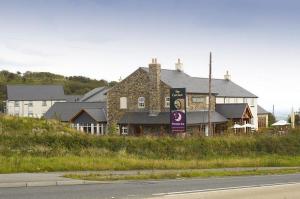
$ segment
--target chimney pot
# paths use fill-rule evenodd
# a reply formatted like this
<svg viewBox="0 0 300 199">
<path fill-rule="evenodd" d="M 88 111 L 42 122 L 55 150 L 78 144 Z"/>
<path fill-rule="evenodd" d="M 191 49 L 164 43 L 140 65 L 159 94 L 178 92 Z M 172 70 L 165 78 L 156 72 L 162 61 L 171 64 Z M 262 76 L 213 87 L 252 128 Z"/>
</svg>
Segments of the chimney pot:
<svg viewBox="0 0 300 199">
<path fill-rule="evenodd" d="M 182 64 L 179 57 L 176 64 L 175 62 L 175 69 L 178 71 L 183 71 L 183 62 Z"/>
<path fill-rule="evenodd" d="M 225 76 L 224 74 L 224 79 L 228 81 L 232 80 L 231 79 L 231 75 L 230 75 L 228 70 L 227 69 Z"/>
</svg>

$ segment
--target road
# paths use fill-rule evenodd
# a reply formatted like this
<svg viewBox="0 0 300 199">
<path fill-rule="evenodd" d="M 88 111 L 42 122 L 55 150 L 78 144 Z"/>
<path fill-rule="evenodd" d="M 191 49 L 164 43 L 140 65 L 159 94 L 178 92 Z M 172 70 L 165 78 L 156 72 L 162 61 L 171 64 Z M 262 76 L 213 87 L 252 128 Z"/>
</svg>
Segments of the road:
<svg viewBox="0 0 300 199">
<path fill-rule="evenodd" d="M 177 193 L 172 192 L 187 193 L 199 192 L 207 190 L 211 191 L 215 189 L 229 189 L 241 187 L 247 187 L 278 184 L 284 184 L 300 182 L 300 174 L 291 174 L 287 175 L 259 176 L 235 177 L 201 179 L 172 180 L 150 181 L 140 181 L 120 182 L 108 183 L 104 184 L 64 186 L 35 187 L 11 188 L 0 188 L 0 198 L 3 199 L 80 199 L 135 199 L 159 197 L 163 198 Z M 172 197 L 176 199 L 180 197 Z"/>
</svg>

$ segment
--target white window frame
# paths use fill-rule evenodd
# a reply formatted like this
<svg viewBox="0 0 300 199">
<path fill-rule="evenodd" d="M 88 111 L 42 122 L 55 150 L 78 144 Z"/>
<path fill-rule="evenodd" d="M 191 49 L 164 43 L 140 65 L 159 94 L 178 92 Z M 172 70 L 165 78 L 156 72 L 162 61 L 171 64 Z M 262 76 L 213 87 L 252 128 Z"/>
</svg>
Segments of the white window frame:
<svg viewBox="0 0 300 199">
<path fill-rule="evenodd" d="M 144 109 L 145 107 L 145 97 L 139 97 L 138 100 L 138 108 L 140 109 Z"/>
<path fill-rule="evenodd" d="M 28 107 L 33 107 L 33 102 L 31 101 L 28 102 Z"/>
<path fill-rule="evenodd" d="M 18 101 L 14 101 L 14 107 L 20 107 L 20 102 Z"/>
<path fill-rule="evenodd" d="M 206 97 L 204 96 L 192 96 L 192 102 L 195 103 L 201 103 L 205 104 L 206 102 Z"/>
<path fill-rule="evenodd" d="M 165 108 L 170 108 L 170 97 L 165 97 Z"/>
<path fill-rule="evenodd" d="M 120 97 L 120 109 L 127 109 L 127 97 Z"/>
<path fill-rule="evenodd" d="M 229 104 L 230 102 L 230 98 L 225 98 L 225 104 Z"/>
<path fill-rule="evenodd" d="M 128 135 L 128 127 L 124 126 L 122 126 L 121 130 L 121 134 L 124 135 Z"/>
</svg>

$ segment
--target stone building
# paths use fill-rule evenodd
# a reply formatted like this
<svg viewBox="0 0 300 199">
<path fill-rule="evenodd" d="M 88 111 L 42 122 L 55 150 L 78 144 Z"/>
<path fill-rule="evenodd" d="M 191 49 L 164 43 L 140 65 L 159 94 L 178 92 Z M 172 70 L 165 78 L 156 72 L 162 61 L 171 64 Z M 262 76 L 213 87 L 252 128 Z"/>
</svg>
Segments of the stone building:
<svg viewBox="0 0 300 199">
<path fill-rule="evenodd" d="M 82 131 L 93 134 L 105 134 L 110 127 L 117 127 L 120 134 L 139 135 L 145 135 L 149 134 L 154 135 L 170 133 L 170 88 L 186 88 L 186 102 L 187 133 L 191 133 L 208 135 L 208 103 L 209 99 L 208 88 L 208 78 L 193 77 L 183 72 L 180 60 L 175 64 L 175 70 L 163 69 L 156 59 L 153 59 L 148 67 L 140 67 L 113 87 L 109 89 L 105 88 L 97 88 L 84 95 L 79 102 L 70 103 L 66 102 L 57 103 L 47 111 L 45 118 L 57 118 L 62 121 L 72 123 L 74 127 Z M 223 79 L 212 79 L 212 111 L 211 118 L 213 129 L 213 134 L 222 134 L 227 127 L 227 121 L 230 120 L 242 125 L 251 124 L 251 128 L 258 127 L 260 115 L 258 115 L 257 104 L 257 96 L 231 81 L 228 71 Z"/>
<path fill-rule="evenodd" d="M 179 59 L 175 70 L 161 69 L 161 65 L 154 58 L 148 68 L 140 67 L 130 75 L 112 88 L 107 93 L 107 111 L 108 125 L 119 125 L 120 133 L 137 135 L 144 134 L 149 134 L 170 133 L 169 119 L 170 93 L 170 88 L 186 88 L 187 96 L 187 131 L 190 132 L 204 134 L 208 130 L 207 126 L 208 120 L 208 79 L 204 78 L 192 77 L 182 71 L 182 64 Z M 227 122 L 227 118 L 215 110 L 216 100 L 220 92 L 233 93 L 238 97 L 251 98 L 257 98 L 256 96 L 227 79 L 223 80 L 213 79 L 212 108 L 212 121 L 215 134 L 222 133 Z M 253 117 L 247 105 L 248 116 L 247 121 L 251 122 Z M 232 108 L 235 108 L 233 104 Z"/>
</svg>

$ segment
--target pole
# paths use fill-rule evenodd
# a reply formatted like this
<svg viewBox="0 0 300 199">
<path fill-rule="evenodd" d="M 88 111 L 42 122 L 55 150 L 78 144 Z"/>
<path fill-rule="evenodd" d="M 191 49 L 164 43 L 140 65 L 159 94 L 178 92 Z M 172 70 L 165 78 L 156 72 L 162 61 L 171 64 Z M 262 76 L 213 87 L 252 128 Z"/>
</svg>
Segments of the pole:
<svg viewBox="0 0 300 199">
<path fill-rule="evenodd" d="M 210 51 L 209 62 L 209 95 L 208 110 L 208 132 L 207 136 L 210 135 L 212 135 L 212 131 L 211 118 L 211 96 L 212 98 L 211 94 L 212 96 L 211 91 L 211 86 L 212 70 L 212 54 Z"/>
<path fill-rule="evenodd" d="M 293 130 L 295 127 L 295 116 L 294 109 L 292 106 L 291 115 L 291 126 Z"/>
</svg>

